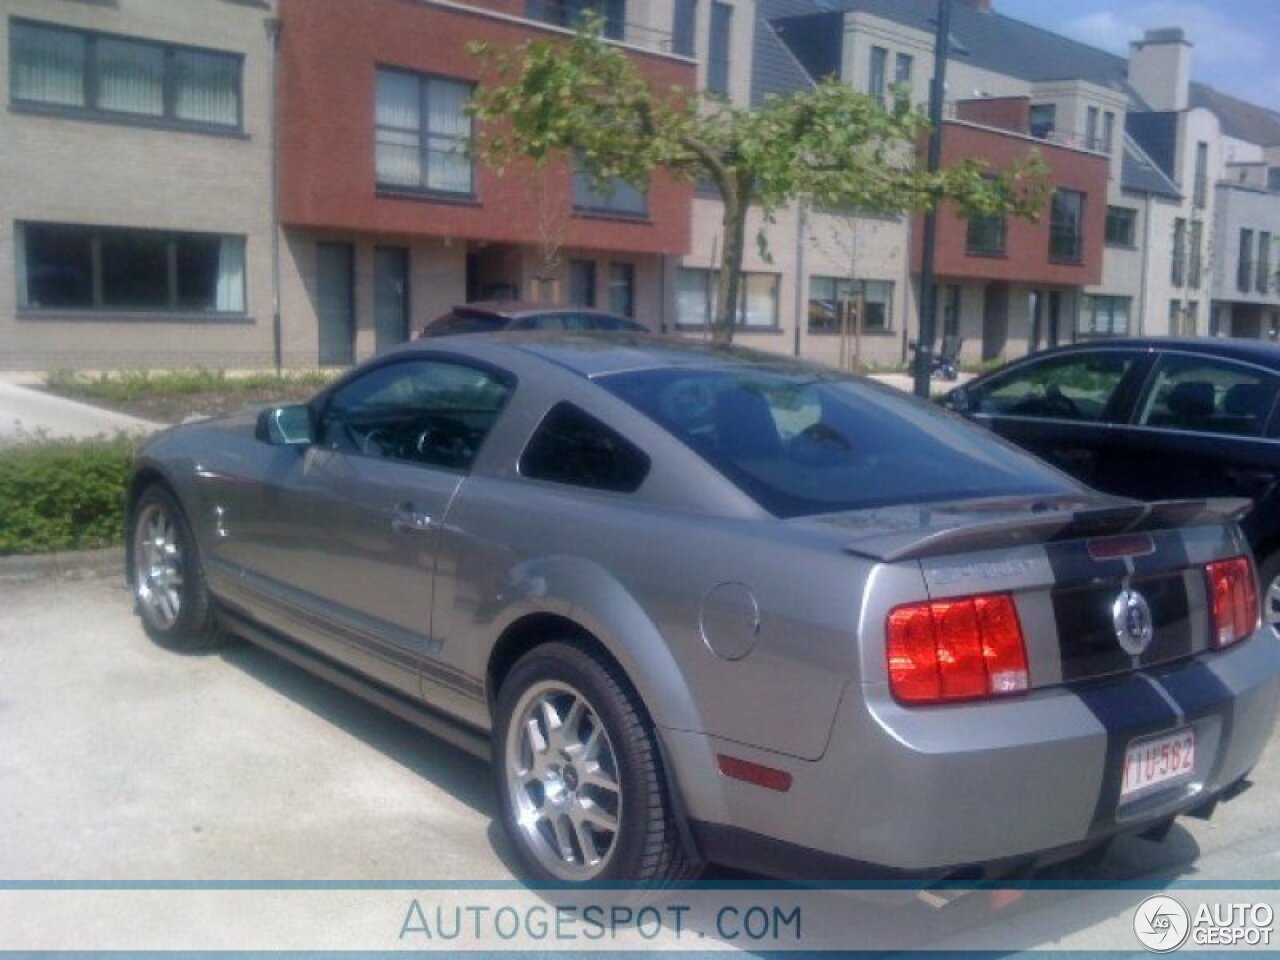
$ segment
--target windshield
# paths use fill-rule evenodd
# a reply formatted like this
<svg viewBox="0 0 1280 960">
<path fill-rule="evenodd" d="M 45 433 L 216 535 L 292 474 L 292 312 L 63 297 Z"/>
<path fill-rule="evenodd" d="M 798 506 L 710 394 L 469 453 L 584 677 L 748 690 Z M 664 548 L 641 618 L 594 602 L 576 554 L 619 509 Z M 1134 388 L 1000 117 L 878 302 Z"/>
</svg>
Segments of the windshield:
<svg viewBox="0 0 1280 960">
<path fill-rule="evenodd" d="M 784 518 L 915 502 L 937 502 L 1003 496 L 1076 494 L 1082 489 L 1068 478 L 985 431 L 939 409 L 870 382 L 800 371 L 747 368 L 709 369 L 670 368 L 608 375 L 596 381 L 674 434 L 771 513 Z"/>
</svg>

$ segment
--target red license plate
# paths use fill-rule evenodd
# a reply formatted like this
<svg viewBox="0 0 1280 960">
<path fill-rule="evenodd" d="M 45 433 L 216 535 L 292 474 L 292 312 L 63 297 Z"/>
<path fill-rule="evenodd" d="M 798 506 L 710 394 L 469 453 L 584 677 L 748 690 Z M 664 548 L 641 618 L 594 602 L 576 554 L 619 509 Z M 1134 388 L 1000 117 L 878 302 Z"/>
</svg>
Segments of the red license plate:
<svg viewBox="0 0 1280 960">
<path fill-rule="evenodd" d="M 1119 798 L 1124 800 L 1161 784 L 1188 778 L 1195 772 L 1195 732 L 1189 728 L 1166 735 L 1134 742 L 1126 750 L 1123 779 Z"/>
</svg>

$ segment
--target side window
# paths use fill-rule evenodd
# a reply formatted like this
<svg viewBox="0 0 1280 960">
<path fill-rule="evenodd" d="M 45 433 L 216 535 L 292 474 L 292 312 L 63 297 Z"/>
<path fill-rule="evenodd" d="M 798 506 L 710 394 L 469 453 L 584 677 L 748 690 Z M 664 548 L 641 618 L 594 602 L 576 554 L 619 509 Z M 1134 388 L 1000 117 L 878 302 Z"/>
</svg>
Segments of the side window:
<svg viewBox="0 0 1280 960">
<path fill-rule="evenodd" d="M 1159 359 L 1140 408 L 1139 425 L 1239 436 L 1262 436 L 1277 393 L 1277 378 L 1263 371 L 1226 360 L 1179 355 L 1166 355 Z"/>
<path fill-rule="evenodd" d="M 975 412 L 993 415 L 1096 422 L 1101 420 L 1112 397 L 1135 360 L 1134 355 L 1114 352 L 1090 352 L 1085 354 L 1050 358 L 1022 365 L 976 389 L 971 390 L 971 405 Z"/>
<path fill-rule="evenodd" d="M 367 456 L 458 470 L 468 470 L 511 392 L 511 384 L 490 372 L 457 363 L 432 360 L 411 360 L 378 367 L 339 388 L 330 399 L 321 421 L 321 442 L 332 449 Z"/>
<path fill-rule="evenodd" d="M 569 403 L 560 403 L 549 412 L 535 431 L 519 460 L 518 469 L 525 477 L 604 491 L 631 493 L 638 489 L 647 477 L 650 467 L 649 457 L 611 428 Z"/>
</svg>

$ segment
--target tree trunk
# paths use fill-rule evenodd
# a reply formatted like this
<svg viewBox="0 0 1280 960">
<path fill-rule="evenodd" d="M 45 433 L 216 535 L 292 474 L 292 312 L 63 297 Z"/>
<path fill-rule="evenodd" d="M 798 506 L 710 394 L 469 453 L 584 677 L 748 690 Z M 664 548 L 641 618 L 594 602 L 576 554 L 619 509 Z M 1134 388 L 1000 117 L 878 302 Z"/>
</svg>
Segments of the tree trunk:
<svg viewBox="0 0 1280 960">
<path fill-rule="evenodd" d="M 716 308 L 712 320 L 712 338 L 715 343 L 728 344 L 732 342 L 735 329 L 737 308 L 740 296 L 741 272 L 745 226 L 749 206 L 746 201 L 748 192 L 741 183 L 735 182 L 721 186 L 724 207 L 723 220 L 723 239 L 718 280 Z"/>
</svg>

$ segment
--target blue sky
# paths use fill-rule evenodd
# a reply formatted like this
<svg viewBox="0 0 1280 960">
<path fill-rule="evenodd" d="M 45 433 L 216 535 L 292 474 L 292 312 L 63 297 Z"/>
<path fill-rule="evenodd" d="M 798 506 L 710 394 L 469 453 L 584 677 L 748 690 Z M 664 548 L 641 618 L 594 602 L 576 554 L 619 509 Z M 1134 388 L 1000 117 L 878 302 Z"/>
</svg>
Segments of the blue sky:
<svg viewBox="0 0 1280 960">
<path fill-rule="evenodd" d="M 992 0 L 996 12 L 1037 25 L 1115 53 L 1126 55 L 1129 41 L 1140 38 L 1145 29 L 1182 26 L 1193 46 L 1193 77 L 1225 92 L 1275 110 L 1280 110 L 1280 0 L 1080 0 Z"/>
</svg>

